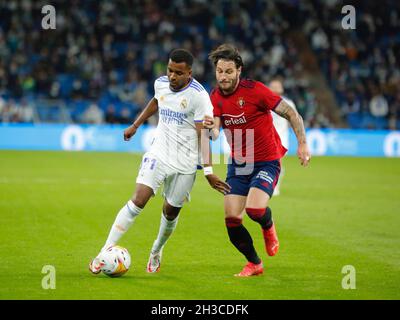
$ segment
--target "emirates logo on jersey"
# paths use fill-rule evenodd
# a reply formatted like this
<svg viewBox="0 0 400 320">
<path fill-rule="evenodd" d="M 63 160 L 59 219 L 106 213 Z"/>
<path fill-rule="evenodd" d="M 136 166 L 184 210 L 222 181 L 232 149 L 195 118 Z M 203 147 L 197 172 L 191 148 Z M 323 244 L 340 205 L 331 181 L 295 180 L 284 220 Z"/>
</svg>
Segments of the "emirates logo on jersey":
<svg viewBox="0 0 400 320">
<path fill-rule="evenodd" d="M 237 105 L 241 108 L 243 108 L 244 104 L 245 106 L 245 102 L 243 98 L 244 97 L 239 97 L 237 101 Z"/>
</svg>

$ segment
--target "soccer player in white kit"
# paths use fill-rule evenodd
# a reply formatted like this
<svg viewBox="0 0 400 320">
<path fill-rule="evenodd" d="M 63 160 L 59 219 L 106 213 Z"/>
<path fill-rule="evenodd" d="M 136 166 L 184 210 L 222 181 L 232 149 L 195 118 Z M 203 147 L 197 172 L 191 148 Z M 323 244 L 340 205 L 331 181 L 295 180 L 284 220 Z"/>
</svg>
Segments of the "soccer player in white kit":
<svg viewBox="0 0 400 320">
<path fill-rule="evenodd" d="M 210 155 L 208 130 L 204 129 L 203 122 L 205 115 L 212 115 L 213 108 L 208 94 L 201 84 L 192 77 L 192 70 L 193 56 L 189 51 L 182 49 L 175 49 L 170 53 L 167 71 L 167 76 L 163 76 L 157 79 L 154 84 L 155 94 L 146 107 L 130 127 L 124 131 L 124 138 L 127 142 L 145 121 L 158 111 L 159 115 L 159 120 L 154 138 L 149 151 L 144 154 L 136 181 L 135 194 L 119 212 L 111 229 L 108 237 L 100 252 L 117 243 L 122 236 L 128 230 L 151 197 L 155 195 L 160 186 L 164 185 L 163 195 L 165 199 L 163 206 L 158 236 L 153 244 L 147 266 L 147 272 L 158 272 L 160 268 L 163 247 L 176 227 L 179 213 L 193 186 L 200 157 L 199 148 L 203 159 L 204 173 L 211 187 L 224 194 L 229 191 L 230 186 L 213 174 Z M 101 271 L 102 263 L 98 256 L 89 264 L 89 270 L 96 274 Z"/>
<path fill-rule="evenodd" d="M 274 112 L 272 112 L 273 119 L 273 123 L 280 137 L 283 146 L 287 149 L 289 149 L 289 127 L 290 125 L 288 121 Z M 283 97 L 284 90 L 282 81 L 279 79 L 274 79 L 270 81 L 269 86 L 270 90 L 282 97 L 287 103 L 291 107 L 296 110 L 295 103 L 290 99 L 284 96 Z M 283 164 L 281 166 L 281 171 L 280 176 L 274 190 L 273 195 L 277 197 L 280 193 L 280 188 L 281 184 L 285 171 Z"/>
</svg>

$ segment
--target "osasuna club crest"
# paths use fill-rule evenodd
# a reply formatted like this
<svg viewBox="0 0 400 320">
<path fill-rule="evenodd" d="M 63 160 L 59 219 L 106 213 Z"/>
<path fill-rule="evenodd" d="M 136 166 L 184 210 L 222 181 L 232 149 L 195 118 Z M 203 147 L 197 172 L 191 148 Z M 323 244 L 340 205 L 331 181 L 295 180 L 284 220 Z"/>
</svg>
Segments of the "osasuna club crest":
<svg viewBox="0 0 400 320">
<path fill-rule="evenodd" d="M 244 97 L 239 97 L 237 101 L 237 105 L 241 108 L 243 108 L 244 104 L 245 106 L 245 102 L 243 98 Z"/>
</svg>

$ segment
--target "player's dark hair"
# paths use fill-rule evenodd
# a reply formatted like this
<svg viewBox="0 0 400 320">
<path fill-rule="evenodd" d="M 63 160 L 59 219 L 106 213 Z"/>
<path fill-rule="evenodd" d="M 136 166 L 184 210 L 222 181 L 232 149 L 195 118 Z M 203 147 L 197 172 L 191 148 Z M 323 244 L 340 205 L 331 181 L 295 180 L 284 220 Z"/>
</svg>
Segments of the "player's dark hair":
<svg viewBox="0 0 400 320">
<path fill-rule="evenodd" d="M 184 62 L 190 67 L 192 66 L 194 59 L 192 53 L 185 49 L 174 49 L 170 54 L 168 58 L 174 62 L 179 63 Z"/>
<path fill-rule="evenodd" d="M 234 62 L 237 68 L 242 67 L 244 65 L 241 57 L 238 50 L 235 46 L 228 44 L 222 44 L 217 48 L 209 54 L 209 60 L 216 66 L 219 60 L 221 59 L 226 60 L 230 60 Z"/>
</svg>

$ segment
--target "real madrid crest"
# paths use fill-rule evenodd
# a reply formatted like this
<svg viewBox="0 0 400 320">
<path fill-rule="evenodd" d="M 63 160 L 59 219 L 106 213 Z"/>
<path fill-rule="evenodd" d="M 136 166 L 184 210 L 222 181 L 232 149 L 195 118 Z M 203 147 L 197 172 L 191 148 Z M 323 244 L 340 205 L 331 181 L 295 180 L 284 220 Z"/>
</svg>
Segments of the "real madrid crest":
<svg viewBox="0 0 400 320">
<path fill-rule="evenodd" d="M 245 102 L 243 98 L 244 97 L 239 97 L 237 101 L 237 105 L 241 108 L 243 108 L 244 104 L 245 106 Z"/>
<path fill-rule="evenodd" d="M 187 107 L 187 100 L 185 99 L 183 99 L 180 104 L 180 107 L 184 109 Z"/>
</svg>

